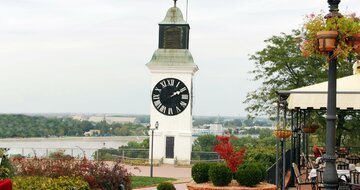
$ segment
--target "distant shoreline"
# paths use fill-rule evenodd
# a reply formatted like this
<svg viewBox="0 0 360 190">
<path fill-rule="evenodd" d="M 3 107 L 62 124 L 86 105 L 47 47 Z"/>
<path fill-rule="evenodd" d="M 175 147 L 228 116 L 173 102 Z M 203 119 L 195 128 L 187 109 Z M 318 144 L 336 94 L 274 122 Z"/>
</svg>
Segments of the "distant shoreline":
<svg viewBox="0 0 360 190">
<path fill-rule="evenodd" d="M 106 137 L 54 137 L 44 138 L 46 137 L 38 138 L 6 138 L 0 139 L 0 147 L 5 148 L 9 148 L 8 154 L 13 155 L 18 154 L 23 156 L 30 157 L 35 155 L 42 157 L 46 157 L 52 152 L 61 150 L 66 152 L 63 153 L 70 155 L 74 157 L 81 157 L 86 155 L 86 157 L 92 159 L 96 159 L 92 157 L 97 150 L 105 148 L 112 149 L 117 149 L 122 146 L 127 145 L 131 141 L 141 142 L 148 137 L 146 136 L 108 136 Z"/>
<path fill-rule="evenodd" d="M 28 137 L 20 138 L 19 137 L 13 138 L 2 138 L 1 137 L 0 142 L 7 141 L 7 142 L 10 141 L 35 141 L 66 141 L 70 140 L 75 141 L 119 141 L 141 141 L 149 137 L 147 136 L 109 136 L 89 137 L 76 137 L 66 136 L 64 137 L 32 137 L 26 138 Z"/>
</svg>

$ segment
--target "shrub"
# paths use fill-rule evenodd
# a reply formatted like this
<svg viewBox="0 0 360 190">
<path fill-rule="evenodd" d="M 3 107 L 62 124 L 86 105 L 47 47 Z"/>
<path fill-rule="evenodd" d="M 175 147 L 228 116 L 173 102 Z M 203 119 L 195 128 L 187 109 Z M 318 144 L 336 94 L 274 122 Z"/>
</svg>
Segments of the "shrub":
<svg viewBox="0 0 360 190">
<path fill-rule="evenodd" d="M 36 189 L 37 190 L 68 190 L 72 188 L 75 188 L 79 190 L 90 190 L 89 184 L 81 178 L 79 177 L 73 178 L 65 176 L 57 178 L 42 177 L 36 176 L 17 176 L 13 178 L 12 179 L 12 183 L 13 189 L 30 190 Z"/>
<path fill-rule="evenodd" d="M 259 168 L 262 167 L 257 163 L 246 163 L 248 164 L 244 164 L 241 168 L 240 166 L 237 171 L 234 176 L 234 177 L 238 183 L 244 186 L 248 186 L 251 187 L 256 185 L 261 182 L 264 178 L 263 170 Z"/>
<path fill-rule="evenodd" d="M 260 183 L 261 181 L 265 181 L 265 180 L 267 177 L 267 172 L 266 167 L 261 163 L 257 162 L 255 163 L 257 166 L 259 170 L 260 168 L 261 173 L 260 177 L 261 175 Z"/>
<path fill-rule="evenodd" d="M 176 190 L 176 189 L 172 183 L 168 182 L 162 182 L 157 186 L 157 190 Z"/>
<path fill-rule="evenodd" d="M 130 189 L 131 180 L 130 175 L 120 162 L 118 161 L 112 163 L 111 166 L 106 163 L 102 161 L 90 161 L 85 159 L 80 161 L 75 160 L 71 159 L 55 160 L 41 159 L 35 158 L 33 159 L 14 159 L 12 163 L 16 169 L 16 175 L 33 176 L 44 176 L 48 177 L 55 178 L 62 176 L 80 177 L 87 181 L 92 189 L 94 188 L 107 189 L 117 189 L 122 183 L 126 189 Z"/>
<path fill-rule="evenodd" d="M 192 167 L 191 172 L 191 173 L 193 180 L 197 183 L 201 183 L 208 182 L 209 180 L 209 172 L 210 164 L 206 163 L 197 163 Z"/>
<path fill-rule="evenodd" d="M 57 150 L 59 151 L 51 152 L 49 155 L 49 159 L 55 160 L 70 159 L 75 159 L 70 155 L 65 154 L 65 150 Z"/>
<path fill-rule="evenodd" d="M 14 175 L 14 170 L 13 166 L 12 166 L 7 154 L 6 153 L 8 149 L 2 148 L 0 148 L 0 158 L 2 159 L 0 163 L 0 179 L 5 179 L 9 178 Z"/>
<path fill-rule="evenodd" d="M 224 159 L 227 165 L 231 170 L 232 173 L 235 173 L 237 169 L 237 167 L 243 163 L 243 159 L 245 151 L 245 148 L 242 148 L 238 151 L 236 151 L 230 141 L 230 137 L 226 136 L 218 136 L 216 137 L 219 142 L 218 144 L 214 146 L 214 150 Z"/>
<path fill-rule="evenodd" d="M 232 174 L 230 168 L 223 164 L 213 164 L 215 165 L 211 165 L 209 169 L 209 178 L 215 186 L 226 186 L 231 182 L 232 178 Z"/>
<path fill-rule="evenodd" d="M 276 162 L 276 151 L 275 146 L 269 146 L 265 145 L 258 146 L 260 145 L 247 149 L 246 158 L 247 161 L 254 162 L 258 162 L 263 164 L 267 167 L 271 167 L 272 164 Z"/>
</svg>

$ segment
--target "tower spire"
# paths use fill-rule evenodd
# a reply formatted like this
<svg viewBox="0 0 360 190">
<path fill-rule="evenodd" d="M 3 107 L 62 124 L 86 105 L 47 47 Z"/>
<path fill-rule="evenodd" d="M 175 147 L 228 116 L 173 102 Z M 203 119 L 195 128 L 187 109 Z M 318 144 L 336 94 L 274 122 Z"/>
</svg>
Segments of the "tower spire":
<svg viewBox="0 0 360 190">
<path fill-rule="evenodd" d="M 176 4 L 177 0 L 174 0 L 174 7 L 176 7 Z"/>
</svg>

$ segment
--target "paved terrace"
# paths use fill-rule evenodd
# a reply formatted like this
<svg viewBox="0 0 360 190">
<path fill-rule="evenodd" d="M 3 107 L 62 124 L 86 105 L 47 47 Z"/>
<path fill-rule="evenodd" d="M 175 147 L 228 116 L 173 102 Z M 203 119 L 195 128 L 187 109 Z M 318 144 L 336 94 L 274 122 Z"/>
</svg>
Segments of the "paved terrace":
<svg viewBox="0 0 360 190">
<path fill-rule="evenodd" d="M 186 183 L 192 181 L 191 174 L 191 167 L 176 167 L 172 165 L 168 165 L 164 164 L 160 166 L 154 166 L 153 169 L 153 176 L 156 177 L 166 177 L 178 179 L 174 182 L 174 184 L 177 190 L 187 190 Z M 136 176 L 150 176 L 150 166 L 132 166 L 126 165 L 127 170 Z M 156 190 L 156 187 L 148 187 L 146 188 L 135 188 L 135 190 Z"/>
</svg>

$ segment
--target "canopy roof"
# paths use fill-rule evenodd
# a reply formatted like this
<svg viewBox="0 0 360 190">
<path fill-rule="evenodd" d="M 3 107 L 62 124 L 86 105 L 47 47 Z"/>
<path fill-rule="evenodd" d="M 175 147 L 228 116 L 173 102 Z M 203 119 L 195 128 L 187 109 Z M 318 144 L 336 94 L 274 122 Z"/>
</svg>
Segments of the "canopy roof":
<svg viewBox="0 0 360 190">
<path fill-rule="evenodd" d="M 311 108 L 316 109 L 327 108 L 327 95 L 328 81 L 320 83 L 287 91 L 283 91 L 278 93 L 290 94 L 287 100 L 288 104 L 288 109 L 292 110 L 296 108 L 304 109 Z M 360 74 L 355 74 L 357 75 L 353 75 L 337 79 L 337 102 L 336 106 L 340 109 L 360 109 Z"/>
</svg>

